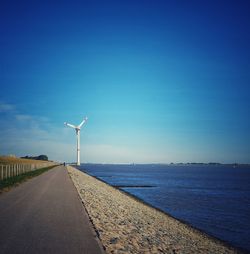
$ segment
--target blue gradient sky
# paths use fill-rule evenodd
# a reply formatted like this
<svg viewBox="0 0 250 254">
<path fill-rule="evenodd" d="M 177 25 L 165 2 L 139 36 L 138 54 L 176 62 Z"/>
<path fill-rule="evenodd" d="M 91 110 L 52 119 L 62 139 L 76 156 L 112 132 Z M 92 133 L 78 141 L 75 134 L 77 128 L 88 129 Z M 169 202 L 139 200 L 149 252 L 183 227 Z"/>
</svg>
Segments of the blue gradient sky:
<svg viewBox="0 0 250 254">
<path fill-rule="evenodd" d="M 0 76 L 1 91 L 0 96 L 0 154 L 47 154 L 52 160 L 75 161 L 75 135 L 73 131 L 64 127 L 63 122 L 79 123 L 86 114 L 90 119 L 81 134 L 82 152 L 82 162 L 167 162 L 210 161 L 250 163 L 250 34 L 249 1 L 171 1 L 56 1 L 1 1 L 0 16 L 1 37 L 0 42 L 1 61 Z"/>
</svg>

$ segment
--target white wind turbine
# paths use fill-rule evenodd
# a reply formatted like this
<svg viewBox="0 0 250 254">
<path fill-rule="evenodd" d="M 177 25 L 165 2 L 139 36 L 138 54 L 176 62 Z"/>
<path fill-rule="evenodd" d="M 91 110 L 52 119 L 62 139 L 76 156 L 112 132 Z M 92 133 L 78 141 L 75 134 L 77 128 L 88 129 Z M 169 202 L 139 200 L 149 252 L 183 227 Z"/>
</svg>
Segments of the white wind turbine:
<svg viewBox="0 0 250 254">
<path fill-rule="evenodd" d="M 67 126 L 75 129 L 77 137 L 77 164 L 79 167 L 80 163 L 80 130 L 84 123 L 86 122 L 88 118 L 86 116 L 81 123 L 77 126 L 70 124 L 66 122 L 63 123 Z"/>
</svg>

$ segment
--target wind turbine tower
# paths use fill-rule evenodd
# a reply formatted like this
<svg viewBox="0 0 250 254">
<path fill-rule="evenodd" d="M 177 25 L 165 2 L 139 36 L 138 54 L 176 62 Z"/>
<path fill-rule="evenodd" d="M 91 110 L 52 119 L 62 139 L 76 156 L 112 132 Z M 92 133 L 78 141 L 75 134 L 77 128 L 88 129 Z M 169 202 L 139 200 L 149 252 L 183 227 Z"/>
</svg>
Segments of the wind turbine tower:
<svg viewBox="0 0 250 254">
<path fill-rule="evenodd" d="M 66 122 L 63 123 L 67 126 L 75 129 L 77 138 L 77 164 L 79 167 L 80 163 L 80 132 L 81 128 L 83 125 L 84 124 L 85 124 L 88 118 L 86 116 L 81 123 L 77 126 L 70 124 Z"/>
</svg>

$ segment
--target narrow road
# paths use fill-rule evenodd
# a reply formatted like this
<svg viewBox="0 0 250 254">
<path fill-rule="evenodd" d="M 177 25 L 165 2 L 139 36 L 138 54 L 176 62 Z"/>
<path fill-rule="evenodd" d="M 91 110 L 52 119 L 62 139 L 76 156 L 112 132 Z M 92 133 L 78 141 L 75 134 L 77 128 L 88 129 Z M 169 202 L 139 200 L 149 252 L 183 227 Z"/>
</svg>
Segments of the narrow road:
<svg viewBox="0 0 250 254">
<path fill-rule="evenodd" d="M 76 190 L 64 166 L 59 166 L 51 170 L 26 182 L 6 193 L 0 195 L 0 254 L 9 253 L 9 254 L 22 253 L 70 253 L 74 254 L 83 253 L 95 254 L 103 253 L 100 243 L 93 229 L 86 212 L 79 198 Z"/>
</svg>

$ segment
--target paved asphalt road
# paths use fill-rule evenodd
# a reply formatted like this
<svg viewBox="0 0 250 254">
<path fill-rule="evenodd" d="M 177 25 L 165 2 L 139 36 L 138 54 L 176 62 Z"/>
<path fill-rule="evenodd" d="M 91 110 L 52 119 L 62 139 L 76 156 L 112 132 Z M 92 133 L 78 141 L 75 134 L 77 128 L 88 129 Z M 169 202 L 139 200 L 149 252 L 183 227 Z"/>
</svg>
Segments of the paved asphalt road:
<svg viewBox="0 0 250 254">
<path fill-rule="evenodd" d="M 7 253 L 11 254 L 20 253 L 61 253 L 77 253 L 87 253 L 91 254 L 100 253 L 104 253 L 94 231 L 84 208 L 79 198 L 76 190 L 64 166 L 59 166 L 51 170 L 22 184 L 8 192 L 0 195 L 0 254 Z"/>
</svg>

